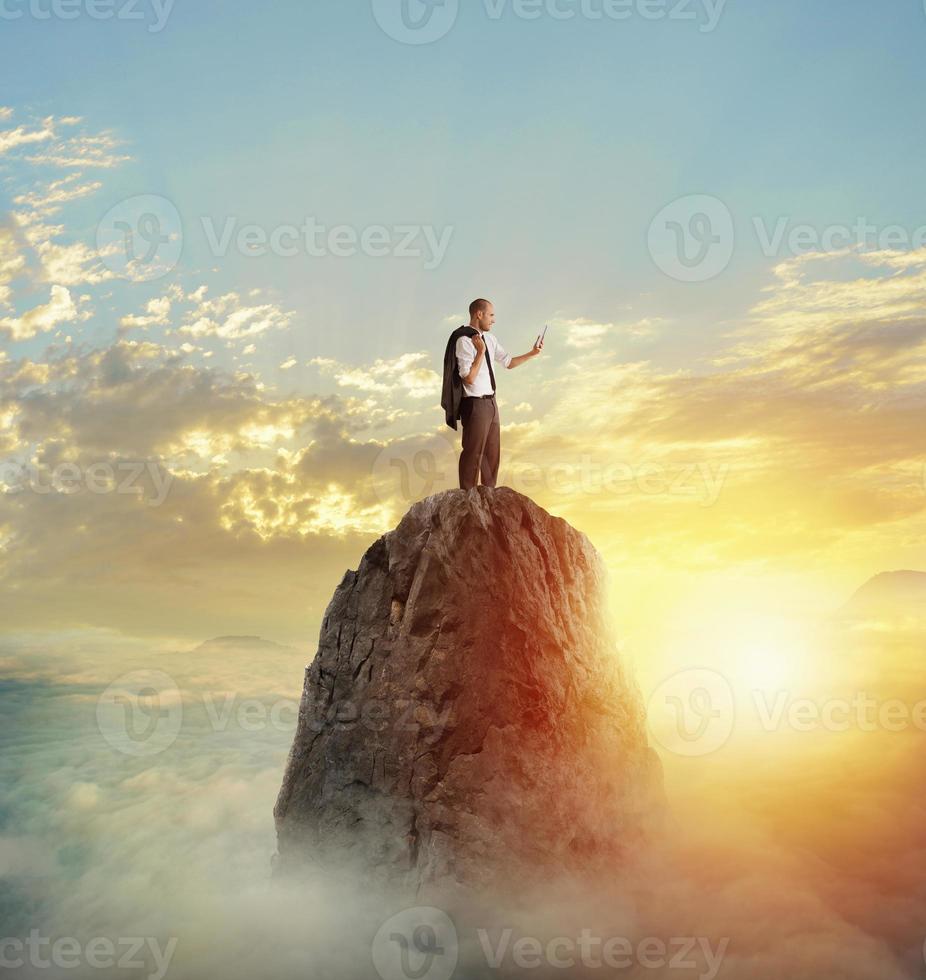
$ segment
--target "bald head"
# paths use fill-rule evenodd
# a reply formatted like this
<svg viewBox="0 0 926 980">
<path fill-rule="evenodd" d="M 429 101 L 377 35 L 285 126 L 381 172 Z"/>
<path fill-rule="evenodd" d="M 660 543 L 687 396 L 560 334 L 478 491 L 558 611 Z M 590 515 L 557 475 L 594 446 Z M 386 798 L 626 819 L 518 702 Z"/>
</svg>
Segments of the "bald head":
<svg viewBox="0 0 926 980">
<path fill-rule="evenodd" d="M 471 303 L 469 308 L 470 316 L 470 325 L 475 328 L 484 331 L 490 330 L 495 321 L 494 305 L 486 299 L 476 299 Z"/>
</svg>

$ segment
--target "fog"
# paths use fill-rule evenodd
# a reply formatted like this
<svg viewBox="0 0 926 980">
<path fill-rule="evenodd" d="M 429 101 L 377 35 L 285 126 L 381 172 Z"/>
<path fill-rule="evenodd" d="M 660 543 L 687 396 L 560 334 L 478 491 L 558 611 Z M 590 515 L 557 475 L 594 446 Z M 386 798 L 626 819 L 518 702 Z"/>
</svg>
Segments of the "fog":
<svg viewBox="0 0 926 980">
<path fill-rule="evenodd" d="M 473 977 L 518 975 L 734 978 L 910 978 L 922 976 L 926 893 L 926 836 L 921 787 L 923 733 L 918 730 L 749 734 L 700 759 L 663 756 L 672 817 L 649 851 L 620 869 L 603 868 L 595 885 L 560 880 L 514 904 L 484 896 L 477 905 L 384 892 L 343 874 L 299 882 L 270 879 L 275 843 L 272 810 L 291 740 L 307 651 L 236 647 L 196 652 L 152 648 L 105 634 L 8 640 L 2 652 L 4 706 L 0 854 L 5 965 L 17 976 L 223 978 L 401 976 L 391 936 L 422 920 L 437 954 L 416 975 Z M 852 655 L 880 654 L 866 681 L 898 696 L 916 697 L 907 636 L 902 658 L 880 635 L 877 650 L 856 641 Z M 135 728 L 160 735 L 122 743 L 110 725 L 114 689 L 156 685 L 159 699 Z M 440 911 L 406 911 L 424 903 Z M 601 958 L 610 939 L 610 967 Z"/>
</svg>

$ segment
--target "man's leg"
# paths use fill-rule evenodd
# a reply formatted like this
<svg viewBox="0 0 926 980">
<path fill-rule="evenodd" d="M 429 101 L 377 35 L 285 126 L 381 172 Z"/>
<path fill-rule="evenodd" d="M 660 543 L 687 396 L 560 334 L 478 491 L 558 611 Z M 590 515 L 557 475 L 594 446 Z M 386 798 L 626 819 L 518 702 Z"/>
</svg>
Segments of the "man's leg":
<svg viewBox="0 0 926 980">
<path fill-rule="evenodd" d="M 500 418 L 496 400 L 486 400 L 486 405 L 491 405 L 493 409 L 491 420 L 487 430 L 487 434 L 481 460 L 481 482 L 483 486 L 496 487 L 500 461 Z"/>
<path fill-rule="evenodd" d="M 461 409 L 461 419 L 463 431 L 462 444 L 462 451 L 459 462 L 459 482 L 462 489 L 471 489 L 476 486 L 480 468 L 480 463 L 489 427 L 493 417 L 492 402 L 481 399 L 464 399 Z"/>
</svg>

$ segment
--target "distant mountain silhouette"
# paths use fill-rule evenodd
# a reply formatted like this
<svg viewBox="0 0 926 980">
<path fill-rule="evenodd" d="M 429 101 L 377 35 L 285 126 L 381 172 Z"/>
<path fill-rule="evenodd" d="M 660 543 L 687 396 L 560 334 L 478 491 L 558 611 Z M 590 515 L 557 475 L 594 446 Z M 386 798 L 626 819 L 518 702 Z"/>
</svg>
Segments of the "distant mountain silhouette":
<svg viewBox="0 0 926 980">
<path fill-rule="evenodd" d="M 191 651 L 192 654 L 241 652 L 274 654 L 287 653 L 297 653 L 296 649 L 256 636 L 223 636 L 208 640 L 200 644 Z"/>
<path fill-rule="evenodd" d="M 857 590 L 840 612 L 839 618 L 849 620 L 884 619 L 926 619 L 926 572 L 907 570 L 880 573 L 873 577 Z"/>
</svg>

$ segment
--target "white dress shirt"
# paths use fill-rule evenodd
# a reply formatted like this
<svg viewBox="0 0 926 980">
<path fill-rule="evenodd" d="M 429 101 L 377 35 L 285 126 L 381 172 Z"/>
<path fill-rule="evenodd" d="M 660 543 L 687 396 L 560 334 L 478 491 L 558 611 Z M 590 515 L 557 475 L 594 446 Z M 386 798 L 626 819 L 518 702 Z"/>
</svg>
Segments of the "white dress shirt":
<svg viewBox="0 0 926 980">
<path fill-rule="evenodd" d="M 507 368 L 512 359 L 491 331 L 487 331 L 480 334 L 486 345 L 486 351 L 473 384 L 463 383 L 464 394 L 468 396 L 489 395 L 493 393 L 487 358 L 491 357 L 495 363 L 503 364 Z M 457 340 L 456 353 L 459 374 L 462 379 L 468 376 L 476 357 L 476 349 L 471 337 L 462 336 Z"/>
</svg>

